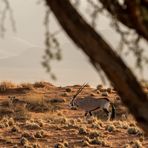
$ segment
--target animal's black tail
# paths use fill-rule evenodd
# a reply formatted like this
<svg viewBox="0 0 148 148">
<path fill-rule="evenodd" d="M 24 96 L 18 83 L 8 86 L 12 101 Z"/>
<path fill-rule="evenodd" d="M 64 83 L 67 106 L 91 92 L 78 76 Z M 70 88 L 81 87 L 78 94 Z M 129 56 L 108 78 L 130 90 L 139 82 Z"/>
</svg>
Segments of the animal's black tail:
<svg viewBox="0 0 148 148">
<path fill-rule="evenodd" d="M 116 111 L 115 107 L 113 103 L 111 103 L 112 111 L 111 110 L 111 115 L 110 119 L 113 120 L 115 119 L 116 115 Z"/>
</svg>

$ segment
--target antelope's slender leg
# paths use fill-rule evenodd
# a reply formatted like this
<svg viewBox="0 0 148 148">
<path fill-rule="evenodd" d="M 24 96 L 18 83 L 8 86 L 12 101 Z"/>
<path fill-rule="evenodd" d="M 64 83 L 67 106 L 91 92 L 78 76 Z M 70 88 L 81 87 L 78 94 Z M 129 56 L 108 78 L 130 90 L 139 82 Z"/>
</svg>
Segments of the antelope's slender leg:
<svg viewBox="0 0 148 148">
<path fill-rule="evenodd" d="M 109 111 L 105 108 L 103 108 L 104 112 L 108 115 L 107 116 L 109 115 Z"/>
<path fill-rule="evenodd" d="M 108 119 L 106 120 L 110 120 L 111 115 L 111 111 L 110 113 L 106 108 L 103 109 L 107 115 Z"/>
<path fill-rule="evenodd" d="M 89 115 L 92 116 L 91 110 L 90 112 L 89 110 Z"/>
<path fill-rule="evenodd" d="M 84 116 L 87 116 L 88 112 L 87 113 L 86 111 Z"/>
</svg>

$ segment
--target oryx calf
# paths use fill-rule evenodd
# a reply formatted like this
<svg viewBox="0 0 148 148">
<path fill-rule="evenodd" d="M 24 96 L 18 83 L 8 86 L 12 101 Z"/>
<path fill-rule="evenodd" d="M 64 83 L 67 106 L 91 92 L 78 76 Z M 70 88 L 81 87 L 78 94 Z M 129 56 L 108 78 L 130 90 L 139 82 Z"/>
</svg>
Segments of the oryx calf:
<svg viewBox="0 0 148 148">
<path fill-rule="evenodd" d="M 76 93 L 72 98 L 71 102 L 70 103 L 71 106 L 75 106 L 85 111 L 85 117 L 89 112 L 89 115 L 92 115 L 92 111 L 94 111 L 98 109 L 103 109 L 108 116 L 110 115 L 109 107 L 111 106 L 112 107 L 110 119 L 114 119 L 115 117 L 115 108 L 114 106 L 107 97 L 99 98 L 94 97 L 90 96 L 87 96 L 83 98 L 77 98 L 78 94 L 83 90 L 86 85 L 87 84 L 83 84 L 83 85 Z"/>
</svg>

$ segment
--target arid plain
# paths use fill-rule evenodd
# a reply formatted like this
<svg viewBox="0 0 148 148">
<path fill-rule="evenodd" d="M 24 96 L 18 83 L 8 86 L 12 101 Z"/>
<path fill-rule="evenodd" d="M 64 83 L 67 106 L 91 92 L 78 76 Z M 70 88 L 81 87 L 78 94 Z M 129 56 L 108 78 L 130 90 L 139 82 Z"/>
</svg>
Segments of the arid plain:
<svg viewBox="0 0 148 148">
<path fill-rule="evenodd" d="M 148 137 L 144 133 L 137 125 L 133 117 L 128 112 L 127 108 L 123 105 L 117 92 L 112 88 L 106 88 L 99 84 L 97 88 L 93 88 L 89 85 L 86 86 L 79 96 L 80 97 L 88 96 L 105 97 L 109 98 L 115 106 L 116 110 L 116 119 L 112 121 L 107 120 L 107 117 L 103 110 L 94 111 L 92 116 L 84 117 L 84 111 L 74 107 L 70 107 L 69 103 L 72 97 L 77 91 L 81 86 L 81 85 L 66 86 L 66 87 L 55 86 L 50 83 L 46 82 L 37 82 L 33 84 L 28 83 L 16 84 L 7 81 L 5 82 L 1 82 L 0 89 L 0 148 L 24 148 L 70 148 L 80 148 L 84 147 L 97 148 L 101 147 L 124 148 L 148 148 Z M 148 93 L 148 86 L 146 83 L 143 87 L 144 91 Z"/>
</svg>

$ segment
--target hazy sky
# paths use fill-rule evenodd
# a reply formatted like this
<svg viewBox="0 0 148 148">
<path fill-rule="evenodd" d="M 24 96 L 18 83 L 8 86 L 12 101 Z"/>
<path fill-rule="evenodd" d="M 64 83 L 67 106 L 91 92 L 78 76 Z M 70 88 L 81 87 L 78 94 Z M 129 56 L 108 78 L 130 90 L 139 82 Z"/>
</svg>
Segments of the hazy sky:
<svg viewBox="0 0 148 148">
<path fill-rule="evenodd" d="M 72 41 L 70 41 L 64 33 L 61 33 L 57 36 L 59 37 L 62 49 L 63 60 L 60 62 L 53 62 L 52 67 L 53 72 L 55 73 L 58 79 L 55 83 L 45 71 L 45 69 L 41 66 L 42 56 L 44 52 L 44 36 L 45 30 L 43 25 L 45 13 L 45 8 L 43 4 L 37 5 L 35 0 L 11 0 L 10 3 L 12 7 L 14 16 L 16 22 L 17 34 L 12 31 L 9 19 L 6 19 L 5 25 L 7 29 L 4 39 L 0 38 L 0 67 L 1 75 L 0 80 L 9 80 L 15 82 L 32 82 L 36 81 L 45 80 L 53 83 L 57 85 L 70 85 L 79 83 L 80 85 L 84 82 L 88 82 L 92 85 L 95 86 L 101 82 L 98 75 L 94 69 L 89 63 L 88 59 L 83 54 L 80 49 L 75 46 Z M 111 29 L 108 24 L 108 20 L 104 17 L 100 17 L 99 31 L 103 34 L 104 38 L 107 39 L 110 44 L 115 47 L 119 39 L 118 35 L 115 34 Z M 51 29 L 56 30 L 58 25 L 57 25 L 55 20 L 51 19 Z M 86 11 L 85 6 L 86 4 L 83 0 L 84 4 L 81 9 L 85 12 Z M 127 62 L 131 64 L 130 66 L 132 66 L 133 61 L 128 61 L 132 59 L 130 57 Z M 148 71 L 145 71 L 144 75 L 147 75 Z"/>
</svg>

